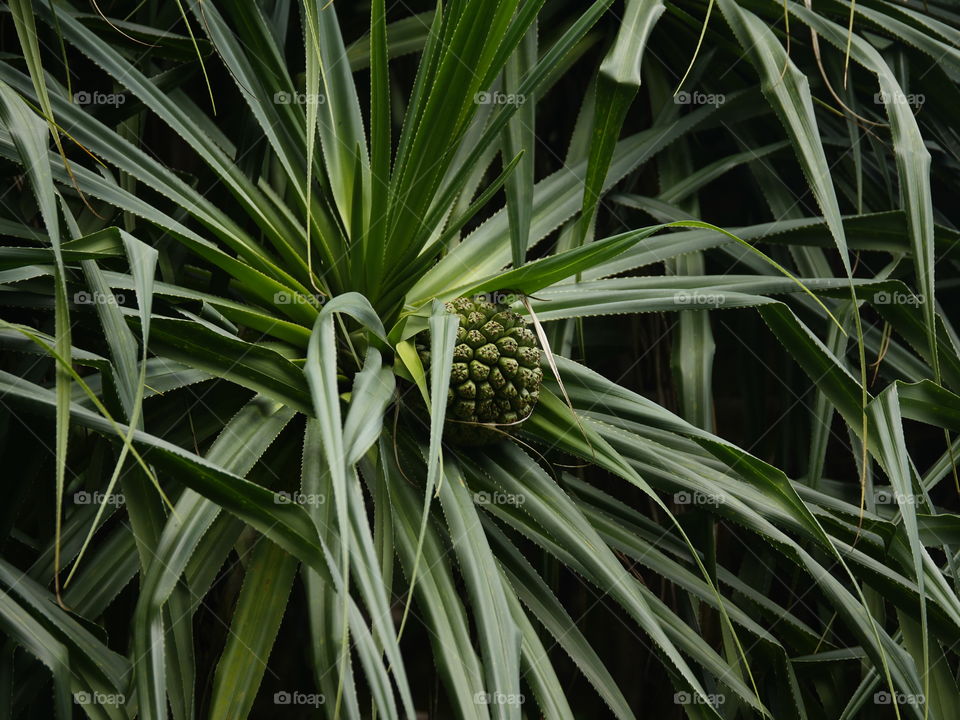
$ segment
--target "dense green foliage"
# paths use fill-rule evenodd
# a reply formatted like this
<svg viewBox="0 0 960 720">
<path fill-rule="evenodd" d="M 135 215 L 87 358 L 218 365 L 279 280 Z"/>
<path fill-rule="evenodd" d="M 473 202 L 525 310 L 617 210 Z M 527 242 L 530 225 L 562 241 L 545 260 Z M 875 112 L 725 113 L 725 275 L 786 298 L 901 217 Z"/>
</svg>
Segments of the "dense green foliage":
<svg viewBox="0 0 960 720">
<path fill-rule="evenodd" d="M 5 491 L 0 513 L 0 718 L 438 718 L 960 718 L 960 599 L 958 595 L 960 376 L 957 318 L 960 16 L 949 2 L 722 0 L 450 0 L 438 3 L 216 0 L 138 3 L 10 0 L 0 10 L 0 463 Z M 451 442 L 451 415 L 510 426 L 484 446 Z M 517 402 L 489 383 L 498 407 L 468 404 L 493 365 L 514 373 Z M 444 303 L 482 294 L 511 308 L 482 305 L 451 314 Z M 515 327 L 487 325 L 497 311 Z"/>
</svg>

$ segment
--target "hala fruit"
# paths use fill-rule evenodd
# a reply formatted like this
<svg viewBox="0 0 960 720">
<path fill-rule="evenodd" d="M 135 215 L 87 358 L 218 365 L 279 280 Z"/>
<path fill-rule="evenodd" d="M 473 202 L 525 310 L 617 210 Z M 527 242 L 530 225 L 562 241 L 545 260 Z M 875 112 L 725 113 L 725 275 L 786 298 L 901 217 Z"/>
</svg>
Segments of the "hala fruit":
<svg viewBox="0 0 960 720">
<path fill-rule="evenodd" d="M 448 394 L 446 437 L 460 444 L 482 444 L 503 436 L 483 424 L 498 426 L 501 431 L 508 432 L 531 414 L 538 399 L 543 373 L 540 367 L 540 353 L 534 333 L 525 326 L 523 318 L 503 304 L 490 302 L 482 296 L 474 299 L 460 297 L 446 304 L 447 310 L 460 316 Z"/>
</svg>

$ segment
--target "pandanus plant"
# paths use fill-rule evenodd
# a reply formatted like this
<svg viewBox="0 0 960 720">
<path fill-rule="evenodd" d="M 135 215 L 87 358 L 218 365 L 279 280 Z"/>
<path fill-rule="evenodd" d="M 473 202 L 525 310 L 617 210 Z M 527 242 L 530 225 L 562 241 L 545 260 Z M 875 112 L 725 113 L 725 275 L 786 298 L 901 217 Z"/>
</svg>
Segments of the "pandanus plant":
<svg viewBox="0 0 960 720">
<path fill-rule="evenodd" d="M 118 5 L 14 0 L 3 10 L 12 44 L 0 63 L 0 151 L 9 183 L 0 220 L 3 463 L 7 493 L 0 574 L 0 622 L 9 640 L 1 660 L 3 717 L 165 718 L 235 718 L 301 711 L 334 718 L 495 717 L 873 717 L 878 701 L 899 717 L 957 717 L 956 521 L 940 483 L 952 467 L 960 372 L 951 315 L 935 302 L 934 253 L 956 266 L 954 210 L 933 212 L 929 164 L 955 192 L 954 106 L 958 17 L 935 1 L 925 11 L 883 2 L 790 3 L 719 0 L 722 23 L 696 2 L 449 1 L 404 17 L 372 0 L 368 19 L 342 3 L 212 0 Z M 800 365 L 775 398 L 816 397 L 787 439 L 808 463 L 791 477 L 715 428 L 713 309 L 756 308 L 736 340 Z M 670 314 L 676 403 L 635 382 L 634 334 L 641 313 Z M 901 419 L 932 425 L 943 456 L 911 458 Z M 917 117 L 904 101 L 908 81 L 930 94 L 934 109 Z M 766 434 L 770 407 L 754 387 L 747 416 Z M 886 480 L 893 503 L 878 502 L 873 483 Z M 737 194 L 710 183 L 732 171 Z M 729 232 L 693 219 L 704 215 L 736 228 Z M 608 315 L 623 319 L 610 340 Z M 627 373 L 606 360 L 628 357 Z"/>
</svg>

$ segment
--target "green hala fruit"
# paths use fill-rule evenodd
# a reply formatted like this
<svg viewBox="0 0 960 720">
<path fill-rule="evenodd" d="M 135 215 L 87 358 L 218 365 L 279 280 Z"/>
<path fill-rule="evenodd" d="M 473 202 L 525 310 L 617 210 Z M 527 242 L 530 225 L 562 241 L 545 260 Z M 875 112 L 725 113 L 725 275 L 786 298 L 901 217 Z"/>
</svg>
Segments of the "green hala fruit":
<svg viewBox="0 0 960 720">
<path fill-rule="evenodd" d="M 458 315 L 460 320 L 453 360 L 448 396 L 445 438 L 463 445 L 483 444 L 503 438 L 501 434 L 481 424 L 496 424 L 502 432 L 509 432 L 532 413 L 538 399 L 543 373 L 540 367 L 540 354 L 535 334 L 526 327 L 522 317 L 502 304 L 490 302 L 483 295 L 473 299 L 461 297 L 446 304 L 447 311 Z M 425 364 L 429 364 L 429 354 L 424 347 L 420 352 Z"/>
</svg>

